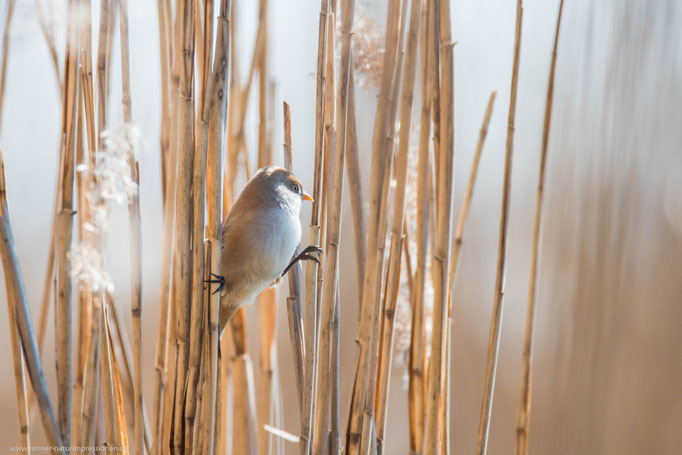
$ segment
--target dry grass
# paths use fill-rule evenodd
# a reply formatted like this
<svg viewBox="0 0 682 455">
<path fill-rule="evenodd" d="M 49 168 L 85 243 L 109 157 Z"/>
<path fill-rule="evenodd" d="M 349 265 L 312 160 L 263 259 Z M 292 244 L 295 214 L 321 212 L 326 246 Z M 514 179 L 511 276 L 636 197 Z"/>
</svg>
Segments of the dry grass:
<svg viewBox="0 0 682 455">
<path fill-rule="evenodd" d="M 159 140 L 163 213 L 159 301 L 151 427 L 146 423 L 143 384 L 142 284 L 140 166 L 136 159 L 131 84 L 141 69 L 131 68 L 127 0 L 101 0 L 96 86 L 93 81 L 91 12 L 76 14 L 81 2 L 68 1 L 58 188 L 38 336 L 34 334 L 9 226 L 4 180 L 0 180 L 0 249 L 7 282 L 11 341 L 22 444 L 29 448 L 29 399 L 25 375 L 27 370 L 50 444 L 130 446 L 138 454 L 283 454 L 283 438 L 298 440 L 299 454 L 387 453 L 390 390 L 398 296 L 410 304 L 403 317 L 409 355 L 409 441 L 412 454 L 450 454 L 452 306 L 465 226 L 496 93 L 490 94 L 458 220 L 453 234 L 455 138 L 454 53 L 448 0 L 389 0 L 385 33 L 364 13 L 356 14 L 354 0 L 320 1 L 314 127 L 313 199 L 308 242 L 325 246 L 322 264 L 297 265 L 290 271 L 287 307 L 301 433 L 291 439 L 284 430 L 277 337 L 277 291 L 269 288 L 258 297 L 258 363 L 254 369 L 254 348 L 247 341 L 248 313 L 238 310 L 223 334 L 219 333 L 220 295 L 204 283 L 213 275 L 220 275 L 221 225 L 237 192 L 238 175 L 251 175 L 246 133 L 252 128 L 247 111 L 257 102 L 257 167 L 283 161 L 288 169 L 307 164 L 293 155 L 291 108 L 284 102 L 284 160 L 274 153 L 275 85 L 271 67 L 272 27 L 268 0 L 258 2 L 258 24 L 246 80 L 240 79 L 232 1 L 220 0 L 217 18 L 213 2 L 203 0 L 158 0 L 161 113 Z M 486 454 L 502 315 L 522 8 L 519 0 L 505 159 L 497 279 L 477 453 Z M 341 296 L 342 209 L 346 180 L 353 220 L 356 275 L 359 287 L 356 361 L 352 383 L 344 384 L 340 372 L 342 303 Z M 106 266 L 104 245 L 110 206 L 118 202 L 128 203 L 132 331 L 132 351 Z M 558 34 L 557 25 L 547 101 L 533 251 L 518 453 L 526 453 L 530 404 L 530 368 L 542 198 Z M 356 114 L 356 76 L 361 86 L 379 89 L 371 148 L 371 178 L 364 194 L 361 176 L 362 151 Z M 54 412 L 39 355 L 48 314 L 53 262 L 56 266 L 57 365 L 58 403 Z M 122 119 L 108 119 L 111 55 L 121 55 Z M 71 339 L 71 288 L 74 277 L 79 281 L 77 344 Z M 0 74 L 0 110 L 7 66 L 8 29 L 5 25 Z M 41 12 L 41 25 L 50 50 L 55 37 Z M 119 21 L 120 53 L 113 52 L 114 25 Z M 79 246 L 73 249 L 71 235 L 74 219 L 78 222 Z M 341 402 L 341 390 L 352 389 L 350 403 Z M 418 137 L 418 149 L 411 155 L 411 138 Z M 119 132 L 111 126 L 121 121 L 125 125 Z M 347 429 L 341 420 L 348 408 Z"/>
</svg>

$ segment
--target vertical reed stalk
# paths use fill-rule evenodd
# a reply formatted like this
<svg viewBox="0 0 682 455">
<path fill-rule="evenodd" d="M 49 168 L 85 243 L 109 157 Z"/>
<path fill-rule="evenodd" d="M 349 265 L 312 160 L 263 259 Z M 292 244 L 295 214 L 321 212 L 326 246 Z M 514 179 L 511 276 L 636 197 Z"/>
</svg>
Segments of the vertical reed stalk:
<svg viewBox="0 0 682 455">
<path fill-rule="evenodd" d="M 355 86 L 353 66 L 351 63 L 350 73 L 347 127 L 346 164 L 346 168 L 349 191 L 352 216 L 354 227 L 354 234 L 356 258 L 356 262 L 358 286 L 358 295 L 362 292 L 364 273 L 366 258 L 366 227 L 363 203 L 362 188 L 359 159 L 359 149 L 355 109 Z M 358 301 L 361 302 L 362 297 L 359 295 Z"/>
<path fill-rule="evenodd" d="M 426 434 L 424 442 L 424 455 L 437 454 L 441 447 L 440 440 L 448 438 L 448 430 L 439 419 L 439 407 L 443 406 L 445 392 L 446 370 L 445 360 L 446 354 L 445 343 L 447 339 L 448 283 L 448 267 L 449 263 L 454 159 L 454 90 L 453 45 L 451 37 L 449 0 L 441 0 L 439 5 L 440 23 L 441 82 L 440 97 L 440 117 L 442 121 L 440 131 L 440 147 L 438 159 L 437 214 L 437 229 L 436 250 L 433 257 L 434 300 L 432 345 L 428 381 L 426 408 Z"/>
<path fill-rule="evenodd" d="M 310 260 L 306 266 L 306 302 L 305 331 L 310 335 L 306 337 L 306 355 L 301 432 L 300 455 L 308 455 L 311 450 L 311 435 L 315 404 L 315 376 L 317 369 L 317 284 L 320 265 Z M 321 0 L 318 34 L 318 47 L 316 77 L 316 104 L 315 113 L 316 117 L 314 143 L 314 171 L 313 200 L 309 237 L 311 244 L 318 244 L 320 237 L 320 211 L 322 180 L 323 155 L 324 117 L 324 101 L 326 48 L 327 32 L 326 22 L 329 9 L 329 0 Z"/>
<path fill-rule="evenodd" d="M 233 359 L 234 379 L 234 415 L 233 419 L 234 427 L 232 443 L 232 454 L 237 455 L 255 455 L 257 452 L 257 447 L 255 430 L 256 414 L 253 405 L 255 401 L 251 360 L 247 354 L 238 355 Z M 235 316 L 239 316 L 239 311 Z"/>
<path fill-rule="evenodd" d="M 374 390 L 368 390 L 369 369 L 372 327 L 378 323 L 377 318 L 372 316 L 379 312 L 380 301 L 377 297 L 381 279 L 379 262 L 383 259 L 384 244 L 379 241 L 380 213 L 382 206 L 384 172 L 390 172 L 391 150 L 387 150 L 386 145 L 389 126 L 389 115 L 392 103 L 391 98 L 399 29 L 400 0 L 390 0 L 388 5 L 386 34 L 382 76 L 382 84 L 378 99 L 374 128 L 372 147 L 372 172 L 371 177 L 369 222 L 367 246 L 367 255 L 358 333 L 358 361 L 353 388 L 351 414 L 350 414 L 346 448 L 349 454 L 356 454 L 360 449 L 361 433 L 365 433 L 365 444 L 368 443 L 369 434 L 363 430 L 363 419 L 370 416 L 365 416 L 366 402 L 374 403 Z"/>
<path fill-rule="evenodd" d="M 62 141 L 61 146 L 64 150 L 64 159 L 62 171 L 62 197 L 57 230 L 58 289 L 57 300 L 57 370 L 59 405 L 59 421 L 62 441 L 66 446 L 70 446 L 73 396 L 72 319 L 71 295 L 72 291 L 70 262 L 73 220 L 73 193 L 76 132 L 76 119 L 78 96 L 78 62 L 79 6 L 77 0 L 70 0 L 68 4 L 67 35 L 65 56 L 64 89 L 62 116 Z"/>
<path fill-rule="evenodd" d="M 406 196 L 408 156 L 410 140 L 413 95 L 416 71 L 417 42 L 421 17 L 421 1 L 417 0 L 411 2 L 411 13 L 409 30 L 407 36 L 406 57 L 404 66 L 405 72 L 405 79 L 401 89 L 399 147 L 396 165 L 396 187 L 393 214 L 388 273 L 385 293 L 378 368 L 378 378 L 376 394 L 376 418 L 377 450 L 379 454 L 383 453 L 389 382 L 393 351 L 395 314 L 399 283 L 402 253 L 404 217 Z"/>
<path fill-rule="evenodd" d="M 277 367 L 275 343 L 276 329 L 276 289 L 270 288 L 261 292 L 257 299 L 260 335 L 260 353 L 259 357 L 260 377 L 257 396 L 258 438 L 258 451 L 262 454 L 270 454 L 272 449 L 272 435 L 264 429 L 264 424 L 272 425 L 276 384 L 275 385 Z M 268 0 L 259 0 L 259 27 L 262 31 L 260 35 L 259 51 L 255 61 L 258 74 L 258 109 L 259 113 L 258 134 L 258 168 L 263 167 L 273 163 L 272 149 L 269 138 L 268 87 L 269 79 L 268 56 L 269 41 L 268 22 Z"/>
<path fill-rule="evenodd" d="M 342 451 L 340 433 L 340 373 L 339 369 L 340 337 L 339 331 L 340 323 L 340 292 L 338 283 L 337 282 L 333 317 L 332 321 L 331 336 L 331 408 L 331 415 L 329 444 L 330 446 L 329 451 L 330 455 L 339 455 Z"/>
<path fill-rule="evenodd" d="M 391 185 L 391 171 L 393 167 L 393 157 L 398 100 L 402 76 L 402 64 L 404 56 L 404 42 L 407 11 L 407 0 L 403 0 L 400 6 L 400 19 L 397 25 L 398 36 L 396 53 L 396 57 L 391 61 L 393 78 L 388 99 L 389 107 L 388 121 L 384 146 L 384 168 L 381 186 L 381 204 L 378 215 L 377 241 L 375 269 L 377 280 L 374 286 L 374 297 L 376 302 L 372 309 L 368 359 L 367 364 L 367 391 L 365 397 L 361 447 L 361 452 L 376 451 L 376 439 L 375 410 L 376 386 L 378 374 L 379 348 L 381 333 L 381 316 L 383 307 L 382 292 L 384 284 L 384 274 L 386 239 L 388 228 L 388 215 L 392 190 Z"/>
<path fill-rule="evenodd" d="M 173 247 L 174 243 L 173 232 L 175 208 L 175 166 L 173 149 L 177 146 L 177 141 L 170 138 L 170 131 L 174 131 L 172 127 L 172 118 L 177 122 L 177 97 L 171 95 L 169 87 L 170 83 L 168 75 L 162 71 L 162 128 L 161 135 L 162 159 L 163 197 L 163 244 L 161 268 L 160 302 L 159 307 L 159 330 L 156 347 L 156 358 L 154 388 L 152 446 L 152 455 L 160 455 L 163 444 L 162 440 L 164 394 L 167 386 L 166 377 L 167 373 L 166 368 L 168 355 L 169 325 L 174 320 L 169 319 L 171 278 L 173 257 Z M 161 44 L 160 48 L 162 67 L 167 72 L 170 67 L 170 40 L 165 39 L 166 35 L 165 30 L 160 40 Z M 161 0 L 158 1 L 160 30 L 166 26 L 165 16 L 170 13 L 165 7 Z M 165 92 L 167 100 L 164 107 L 163 96 Z M 167 124 L 167 130 L 163 129 L 163 124 Z M 171 23 L 167 25 L 170 34 Z M 166 146 L 165 151 L 163 145 L 165 140 Z M 173 90 L 172 95 L 178 93 Z M 171 113 L 167 114 L 168 109 Z"/>
<path fill-rule="evenodd" d="M 165 198 L 164 205 L 163 244 L 161 270 L 161 283 L 159 311 L 159 330 L 156 347 L 156 355 L 153 410 L 154 410 L 152 437 L 153 441 L 152 455 L 161 455 L 161 435 L 163 412 L 162 407 L 166 385 L 166 366 L 167 362 L 170 296 L 171 269 L 173 253 L 173 224 L 174 206 L 172 197 L 169 195 Z M 169 187 L 174 186 L 174 178 L 171 174 L 168 183 Z"/>
<path fill-rule="evenodd" d="M 523 9 L 521 0 L 517 0 L 515 40 L 511 85 L 511 90 L 505 153 L 505 160 L 499 235 L 497 270 L 495 293 L 495 298 L 492 315 L 485 376 L 485 383 L 477 441 L 477 455 L 485 455 L 487 450 L 488 437 L 493 398 L 502 319 L 504 288 L 506 265 L 507 240 L 511 183 L 511 178 L 513 151 L 513 142 L 520 53 Z"/>
<path fill-rule="evenodd" d="M 221 194 L 220 187 L 222 171 L 221 151 L 225 148 L 227 134 L 226 127 L 228 104 L 227 94 L 230 71 L 229 65 L 230 55 L 230 14 L 231 4 L 230 0 L 221 0 L 218 21 L 212 79 L 216 81 L 211 94 L 209 121 L 207 161 L 207 189 L 208 214 L 207 235 L 209 244 L 210 272 L 220 276 L 222 242 L 221 235 Z M 219 348 L 220 337 L 219 326 L 220 292 L 209 296 L 209 323 L 208 327 L 209 343 L 209 389 L 208 394 L 209 412 L 209 420 L 206 424 L 209 432 L 208 440 L 209 454 L 214 450 L 216 438 L 221 436 L 220 432 L 216 433 L 217 423 L 216 415 L 221 409 L 220 400 L 216 404 L 218 394 Z"/>
<path fill-rule="evenodd" d="M 554 83 L 559 35 L 564 1 L 560 0 L 555 32 L 553 48 L 549 73 L 543 124 L 542 140 L 539 172 L 534 220 L 533 241 L 530 277 L 528 292 L 526 323 L 522 361 L 521 397 L 517 414 L 516 455 L 526 455 L 528 451 L 528 439 L 531 411 L 531 395 L 533 351 L 537 282 L 541 241 L 542 215 L 547 157 L 554 91 Z"/>
<path fill-rule="evenodd" d="M 101 292 L 92 292 L 92 303 L 90 327 L 90 342 L 89 346 L 87 364 L 85 372 L 85 380 L 82 409 L 80 419 L 80 437 L 77 443 L 82 446 L 89 446 L 94 445 L 95 427 L 95 421 L 97 414 L 97 405 L 99 396 L 98 389 L 100 382 L 100 342 L 102 321 L 101 318 L 102 313 L 101 308 Z"/>
<path fill-rule="evenodd" d="M 304 332 L 301 311 L 301 278 L 302 268 L 300 263 L 296 262 L 289 272 L 288 278 L 289 284 L 289 296 L 287 299 L 287 309 L 292 349 L 295 361 L 296 382 L 299 410 L 302 416 L 303 399 L 304 363 L 305 350 L 304 341 Z M 291 132 L 291 113 L 289 105 L 283 101 L 284 144 L 283 148 L 284 162 L 284 167 L 290 171 L 293 171 L 293 158 Z M 300 248 L 300 243 L 294 254 L 294 258 L 298 255 Z"/>
<path fill-rule="evenodd" d="M 171 72 L 170 99 L 171 109 L 170 130 L 173 135 L 170 142 L 170 164 L 168 168 L 171 175 L 171 184 L 167 186 L 168 193 L 165 199 L 171 203 L 166 207 L 172 209 L 173 215 L 169 218 L 172 222 L 172 234 L 168 240 L 172 242 L 169 251 L 170 257 L 170 270 L 168 276 L 168 289 L 170 295 L 167 338 L 164 344 L 166 355 L 170 355 L 165 377 L 165 386 L 170 389 L 165 393 L 163 401 L 163 415 L 162 426 L 160 430 L 163 454 L 168 454 L 173 445 L 172 438 L 173 413 L 176 394 L 176 379 L 178 368 L 178 352 L 176 339 L 179 290 L 177 283 L 179 272 L 180 251 L 177 247 L 178 240 L 177 236 L 176 217 L 178 206 L 177 200 L 179 172 L 179 139 L 180 109 L 180 74 L 184 63 L 183 54 L 182 11 L 185 6 L 180 2 L 175 2 L 175 18 L 169 40 L 171 61 Z M 168 17 L 172 17 L 170 4 L 167 3 Z M 160 337 L 163 327 L 159 332 Z M 169 33 L 171 28 L 169 24 Z"/>
<path fill-rule="evenodd" d="M 193 96 L 194 74 L 194 29 L 193 0 L 184 0 L 178 3 L 178 20 L 181 24 L 180 44 L 182 59 L 180 63 L 180 78 L 178 102 L 179 109 L 178 126 L 176 209 L 176 218 L 175 222 L 176 238 L 177 275 L 174 279 L 177 296 L 176 332 L 177 354 L 177 375 L 175 379 L 175 390 L 172 453 L 180 453 L 183 448 L 183 408 L 189 358 L 192 276 L 191 229 L 191 216 L 192 210 L 191 187 L 194 149 L 193 130 L 194 100 Z"/>
<path fill-rule="evenodd" d="M 420 453 L 423 449 L 424 423 L 424 372 L 423 365 L 425 323 L 424 322 L 424 301 L 427 259 L 429 243 L 429 227 L 432 216 L 429 203 L 430 154 L 429 143 L 431 128 L 431 84 L 435 70 L 433 54 L 433 5 L 431 1 L 427 1 L 423 30 L 420 46 L 421 64 L 421 108 L 417 187 L 417 227 L 416 232 L 417 254 L 414 290 L 412 297 L 412 317 L 409 362 L 408 400 L 409 408 L 410 450 L 416 454 Z"/>
<path fill-rule="evenodd" d="M 445 428 L 449 428 L 450 417 L 451 379 L 451 342 L 452 320 L 452 301 L 454 297 L 457 270 L 459 266 L 460 253 L 463 240 L 463 233 L 471 201 L 481 155 L 492 113 L 496 92 L 492 92 L 489 99 L 485 113 L 469 175 L 467 186 L 456 229 L 454 241 L 451 248 L 450 268 L 448 282 L 448 293 L 447 330 L 445 344 L 446 353 L 445 358 L 446 378 L 446 385 L 447 391 L 444 397 L 444 404 L 439 410 L 439 420 Z M 449 453 L 449 432 L 442 440 L 441 453 Z"/>
<path fill-rule="evenodd" d="M 111 9 L 110 0 L 101 0 L 100 7 L 100 23 L 98 39 L 97 73 L 98 113 L 98 152 L 103 149 L 101 138 L 101 133 L 106 127 L 108 97 L 109 53 L 107 43 L 111 34 L 113 34 L 113 30 L 109 27 L 110 17 L 115 15 Z"/>
<path fill-rule="evenodd" d="M 208 86 L 202 89 L 199 102 L 200 107 L 196 124 L 195 150 L 193 157 L 192 194 L 192 263 L 191 314 L 189 338 L 189 352 L 187 384 L 185 391 L 184 405 L 185 449 L 190 452 L 193 445 L 193 439 L 197 434 L 194 430 L 197 408 L 197 389 L 202 387 L 199 381 L 200 364 L 202 360 L 204 333 L 205 326 L 204 321 L 204 299 L 205 259 L 204 228 L 205 212 L 204 199 L 205 193 L 209 119 L 211 101 L 201 100 L 201 95 L 210 96 L 214 85 L 214 78 L 209 78 Z M 212 49 L 204 49 L 206 53 L 210 54 Z M 201 52 L 196 58 L 201 61 Z"/>
<path fill-rule="evenodd" d="M 134 381 L 133 388 L 134 402 L 135 448 L 137 454 L 143 454 L 144 429 L 142 383 L 142 342 L 141 319 L 142 308 L 141 304 L 142 290 L 142 247 L 141 224 L 139 193 L 139 167 L 134 157 L 134 152 L 131 145 L 129 160 L 133 180 L 137 183 L 138 190 L 128 196 L 128 200 L 130 224 L 131 292 L 131 312 L 133 324 L 133 333 Z M 132 126 L 132 107 L 130 89 L 129 41 L 128 30 L 128 13 L 127 0 L 119 0 L 121 52 L 123 119 L 128 128 Z"/>
<path fill-rule="evenodd" d="M 328 446 L 328 420 L 330 404 L 330 371 L 331 327 L 334 310 L 336 292 L 335 288 L 338 278 L 338 251 L 340 232 L 341 200 L 336 198 L 337 185 L 343 186 L 342 173 L 344 167 L 340 167 L 341 179 L 337 178 L 336 171 L 334 176 L 333 199 L 327 213 L 328 219 L 326 224 L 328 231 L 326 238 L 324 264 L 324 277 L 321 300 L 321 312 L 318 332 L 319 342 L 318 347 L 315 419 L 312 434 L 312 454 L 323 454 Z M 327 139 L 330 150 L 328 155 L 339 156 L 342 152 L 334 150 L 337 145 L 335 128 L 331 125 L 327 131 Z M 337 165 L 339 159 L 343 162 L 343 157 L 337 159 Z"/>
<path fill-rule="evenodd" d="M 161 110 L 160 151 L 162 194 L 162 201 L 164 208 L 168 188 L 168 174 L 169 158 L 168 153 L 170 137 L 169 124 L 170 120 L 169 109 L 169 75 L 170 71 L 169 58 L 169 45 L 167 37 L 167 30 L 166 13 L 164 0 L 157 0 L 159 39 L 160 67 Z"/>
<path fill-rule="evenodd" d="M 101 344 L 100 348 L 102 355 L 100 356 L 102 376 L 102 393 L 104 408 L 103 408 L 105 419 L 106 437 L 105 441 L 109 446 L 119 447 L 120 432 L 118 428 L 118 420 L 116 416 L 116 405 L 114 395 L 114 374 L 112 358 L 113 357 L 106 306 L 112 304 L 111 299 L 105 299 L 100 306 L 102 327 L 102 333 L 100 339 Z"/>
</svg>

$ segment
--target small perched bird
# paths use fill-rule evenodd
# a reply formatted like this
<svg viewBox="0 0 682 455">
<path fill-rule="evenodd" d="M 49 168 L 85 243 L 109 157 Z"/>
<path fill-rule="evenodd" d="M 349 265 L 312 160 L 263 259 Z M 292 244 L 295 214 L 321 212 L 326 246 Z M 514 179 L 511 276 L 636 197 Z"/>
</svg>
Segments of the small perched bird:
<svg viewBox="0 0 682 455">
<path fill-rule="evenodd" d="M 300 259 L 320 260 L 310 253 L 322 251 L 318 246 L 309 246 L 293 259 L 293 256 L 301 238 L 301 226 L 299 218 L 302 201 L 313 201 L 312 197 L 304 191 L 301 182 L 289 171 L 281 167 L 267 166 L 257 171 L 243 189 L 230 211 L 222 227 L 222 241 L 221 276 L 214 275 L 214 279 L 207 282 L 220 284 L 216 292 L 221 292 L 220 325 L 221 333 L 231 318 L 242 305 L 253 300 L 257 294 L 276 282 Z"/>
</svg>

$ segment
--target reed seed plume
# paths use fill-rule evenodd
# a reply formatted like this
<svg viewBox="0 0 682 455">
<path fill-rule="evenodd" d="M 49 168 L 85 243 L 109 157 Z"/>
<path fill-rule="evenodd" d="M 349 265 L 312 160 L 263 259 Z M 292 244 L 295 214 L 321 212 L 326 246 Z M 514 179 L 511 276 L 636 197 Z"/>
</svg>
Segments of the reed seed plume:
<svg viewBox="0 0 682 455">
<path fill-rule="evenodd" d="M 96 249 L 87 245 L 81 244 L 76 247 L 72 255 L 71 264 L 72 268 L 71 273 L 81 289 L 89 288 L 93 292 L 103 291 L 112 292 L 114 287 L 111 277 L 104 267 L 104 259 Z"/>
<path fill-rule="evenodd" d="M 353 68 L 355 72 L 358 84 L 366 90 L 379 88 L 381 84 L 381 77 L 383 64 L 384 44 L 384 31 L 382 27 L 376 24 L 374 18 L 363 8 L 356 8 L 354 23 L 353 50 Z"/>
</svg>

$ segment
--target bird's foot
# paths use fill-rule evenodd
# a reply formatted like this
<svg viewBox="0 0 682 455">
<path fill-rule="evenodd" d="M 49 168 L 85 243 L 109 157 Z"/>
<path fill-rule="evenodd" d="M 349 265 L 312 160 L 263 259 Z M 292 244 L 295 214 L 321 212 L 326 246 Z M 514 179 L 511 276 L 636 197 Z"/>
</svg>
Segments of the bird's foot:
<svg viewBox="0 0 682 455">
<path fill-rule="evenodd" d="M 209 287 L 211 283 L 218 283 L 219 285 L 217 289 L 212 293 L 211 292 L 212 295 L 216 293 L 221 291 L 224 287 L 225 283 L 225 277 L 221 276 L 211 273 L 212 276 L 216 278 L 217 279 L 204 280 L 205 283 L 209 283 Z"/>
<path fill-rule="evenodd" d="M 315 253 L 320 254 L 324 250 L 317 245 L 310 245 L 301 251 L 290 263 L 285 269 L 281 276 L 284 276 L 295 263 L 301 260 L 312 260 L 319 264 L 320 264 L 319 258 L 309 253 Z"/>
</svg>

